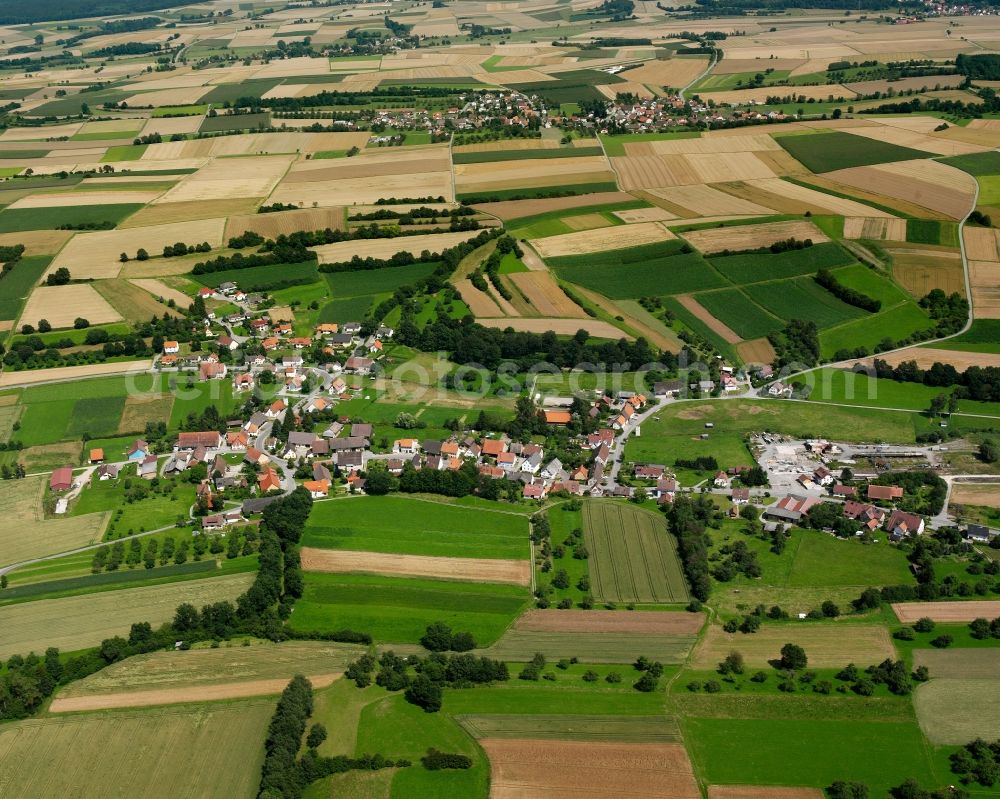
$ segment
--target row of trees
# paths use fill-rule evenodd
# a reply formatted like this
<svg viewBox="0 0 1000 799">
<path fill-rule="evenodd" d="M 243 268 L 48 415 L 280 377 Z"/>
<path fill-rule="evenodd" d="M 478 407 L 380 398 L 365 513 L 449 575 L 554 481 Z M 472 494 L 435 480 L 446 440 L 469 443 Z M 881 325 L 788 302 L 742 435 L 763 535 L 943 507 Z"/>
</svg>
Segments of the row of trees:
<svg viewBox="0 0 1000 799">
<path fill-rule="evenodd" d="M 976 401 L 991 402 L 1000 401 L 1000 367 L 990 367 L 972 366 L 960 372 L 951 364 L 936 362 L 928 369 L 922 369 L 913 360 L 905 361 L 893 366 L 884 360 L 875 358 L 874 363 L 876 377 L 903 382 L 915 383 L 942 388 L 956 386 L 960 388 L 956 395 L 958 399 L 968 398 Z"/>
</svg>

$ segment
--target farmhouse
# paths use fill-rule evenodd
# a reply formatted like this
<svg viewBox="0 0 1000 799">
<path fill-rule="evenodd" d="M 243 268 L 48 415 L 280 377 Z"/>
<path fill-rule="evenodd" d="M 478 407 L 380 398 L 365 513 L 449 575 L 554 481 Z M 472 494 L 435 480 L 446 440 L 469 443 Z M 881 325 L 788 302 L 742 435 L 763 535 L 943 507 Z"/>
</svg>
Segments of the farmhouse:
<svg viewBox="0 0 1000 799">
<path fill-rule="evenodd" d="M 116 464 L 102 464 L 97 471 L 98 479 L 102 481 L 113 479 L 117 479 L 120 470 L 120 466 Z"/>
<path fill-rule="evenodd" d="M 163 343 L 163 353 L 169 355 L 175 355 L 179 353 L 179 342 L 175 340 L 165 340 Z"/>
<path fill-rule="evenodd" d="M 902 498 L 904 493 L 903 488 L 898 486 L 869 484 L 867 487 L 867 497 L 872 500 L 879 500 L 890 501 L 896 499 Z"/>
<path fill-rule="evenodd" d="M 209 448 L 218 448 L 221 441 L 221 435 L 216 431 L 208 431 L 204 432 L 182 432 L 178 434 L 178 439 L 174 446 L 174 451 L 181 451 L 194 450 L 200 447 Z"/>
<path fill-rule="evenodd" d="M 844 503 L 843 512 L 845 517 L 857 521 L 869 530 L 874 530 L 881 526 L 885 518 L 886 512 L 882 509 L 870 504 L 858 502 L 853 500 L 848 500 Z"/>
<path fill-rule="evenodd" d="M 374 364 L 373 360 L 369 358 L 358 356 L 351 356 L 346 361 L 344 365 L 345 372 L 359 374 L 369 374 Z"/>
<path fill-rule="evenodd" d="M 303 486 L 310 494 L 313 499 L 325 498 L 328 494 L 329 488 L 329 483 L 325 480 L 303 481 Z"/>
<path fill-rule="evenodd" d="M 141 462 L 150 452 L 149 444 L 142 440 L 136 440 L 126 454 L 127 460 L 131 462 Z"/>
<path fill-rule="evenodd" d="M 789 494 L 773 505 L 767 508 L 764 513 L 765 517 L 778 521 L 789 522 L 797 522 L 814 506 L 821 501 L 815 497 L 804 497 L 799 495 Z"/>
<path fill-rule="evenodd" d="M 258 478 L 258 487 L 261 494 L 281 489 L 281 482 L 276 472 L 271 468 L 267 468 Z"/>
<path fill-rule="evenodd" d="M 201 363 L 199 366 L 200 380 L 205 381 L 215 379 L 224 379 L 227 374 L 227 368 L 224 363 L 210 361 Z"/>
<path fill-rule="evenodd" d="M 73 471 L 71 466 L 66 466 L 55 470 L 51 476 L 49 484 L 50 490 L 54 492 L 64 492 L 72 489 L 73 479 Z"/>
</svg>

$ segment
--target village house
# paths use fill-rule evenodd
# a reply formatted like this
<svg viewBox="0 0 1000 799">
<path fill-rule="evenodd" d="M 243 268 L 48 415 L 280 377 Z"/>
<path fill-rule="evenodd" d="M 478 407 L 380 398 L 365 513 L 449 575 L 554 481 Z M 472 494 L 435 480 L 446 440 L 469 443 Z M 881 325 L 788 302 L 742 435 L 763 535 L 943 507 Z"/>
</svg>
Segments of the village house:
<svg viewBox="0 0 1000 799">
<path fill-rule="evenodd" d="M 821 501 L 818 497 L 804 497 L 799 495 L 789 494 L 773 505 L 767 507 L 764 512 L 765 517 L 778 521 L 789 523 L 798 522 L 810 509 Z"/>
<path fill-rule="evenodd" d="M 364 469 L 364 452 L 361 450 L 346 450 L 338 452 L 334 455 L 334 461 L 340 470 L 351 471 L 356 471 Z"/>
<path fill-rule="evenodd" d="M 215 514 L 204 517 L 202 521 L 202 529 L 206 532 L 215 532 L 226 528 L 231 525 L 243 522 L 244 518 L 240 509 L 234 509 L 219 514 Z"/>
<path fill-rule="evenodd" d="M 893 540 L 901 540 L 911 535 L 920 535 L 924 532 L 925 524 L 924 520 L 920 516 L 897 509 L 892 511 L 885 525 L 885 529 Z"/>
<path fill-rule="evenodd" d="M 393 453 L 411 455 L 418 453 L 420 450 L 420 445 L 418 439 L 400 439 L 393 442 Z"/>
<path fill-rule="evenodd" d="M 646 464 L 636 465 L 634 472 L 636 479 L 651 480 L 658 480 L 664 475 L 665 467 L 661 465 Z"/>
<path fill-rule="evenodd" d="M 234 374 L 233 387 L 235 392 L 253 391 L 255 384 L 254 376 L 248 372 Z"/>
<path fill-rule="evenodd" d="M 258 477 L 258 486 L 260 493 L 264 494 L 281 488 L 281 481 L 277 474 L 273 468 L 266 468 Z"/>
<path fill-rule="evenodd" d="M 98 479 L 101 481 L 117 479 L 121 467 L 117 464 L 102 464 L 97 470 Z"/>
<path fill-rule="evenodd" d="M 714 476 L 713 481 L 714 488 L 724 488 L 728 487 L 730 482 L 728 474 L 724 471 L 719 470 Z"/>
<path fill-rule="evenodd" d="M 224 379 L 227 374 L 227 368 L 225 364 L 218 362 L 209 361 L 200 363 L 199 368 L 200 379 L 204 381 L 216 379 Z"/>
<path fill-rule="evenodd" d="M 95 448 L 90 450 L 88 458 L 88 463 L 92 465 L 102 463 L 105 457 L 103 448 Z"/>
<path fill-rule="evenodd" d="M 174 340 L 165 340 L 163 343 L 163 353 L 169 355 L 171 354 L 175 355 L 179 353 L 180 346 L 178 341 Z"/>
<path fill-rule="evenodd" d="M 221 334 L 216 338 L 216 343 L 220 350 L 227 350 L 231 352 L 236 350 L 239 346 L 238 342 L 228 335 L 226 334 Z"/>
<path fill-rule="evenodd" d="M 678 397 L 683 387 L 683 382 L 679 379 L 672 379 L 674 380 L 660 381 L 654 383 L 653 391 L 654 397 L 663 398 L 671 397 L 675 398 Z"/>
<path fill-rule="evenodd" d="M 334 323 L 321 323 L 316 326 L 315 331 L 316 337 L 327 337 L 335 335 L 339 332 L 339 326 Z"/>
<path fill-rule="evenodd" d="M 672 478 L 659 478 L 655 486 L 651 491 L 652 496 L 657 499 L 672 502 L 676 494 L 678 486 L 677 481 Z"/>
<path fill-rule="evenodd" d="M 287 407 L 287 403 L 282 399 L 276 399 L 269 407 L 267 411 L 265 411 L 265 415 L 268 419 L 273 420 L 279 418 L 285 411 Z"/>
<path fill-rule="evenodd" d="M 733 488 L 731 494 L 731 500 L 734 505 L 744 505 L 749 503 L 750 496 L 750 492 L 749 488 L 743 487 Z"/>
<path fill-rule="evenodd" d="M 871 504 L 858 502 L 853 500 L 848 500 L 844 502 L 843 510 L 843 514 L 846 518 L 854 520 L 870 531 L 876 530 L 882 525 L 886 515 L 885 510 Z"/>
<path fill-rule="evenodd" d="M 157 459 L 155 455 L 148 455 L 137 465 L 137 475 L 144 479 L 151 480 L 157 476 Z"/>
<path fill-rule="evenodd" d="M 126 453 L 126 459 L 131 462 L 140 462 L 146 458 L 150 453 L 150 449 L 149 445 L 145 440 L 137 439 Z"/>
<path fill-rule="evenodd" d="M 329 490 L 329 483 L 325 480 L 312 480 L 303 482 L 303 486 L 310 494 L 313 499 L 325 498 L 328 494 Z"/>
<path fill-rule="evenodd" d="M 844 485 L 838 483 L 833 486 L 832 492 L 834 496 L 848 498 L 854 498 L 857 494 L 857 487 Z"/>
</svg>

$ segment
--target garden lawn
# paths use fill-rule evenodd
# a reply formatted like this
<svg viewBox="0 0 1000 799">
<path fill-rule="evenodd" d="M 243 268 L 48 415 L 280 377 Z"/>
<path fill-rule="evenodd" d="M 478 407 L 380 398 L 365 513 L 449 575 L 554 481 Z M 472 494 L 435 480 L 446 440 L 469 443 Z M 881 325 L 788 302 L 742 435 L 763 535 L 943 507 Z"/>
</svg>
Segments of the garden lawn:
<svg viewBox="0 0 1000 799">
<path fill-rule="evenodd" d="M 774 138 L 784 149 L 815 174 L 853 167 L 908 160 L 929 158 L 931 153 L 836 131 L 800 136 L 780 136 Z"/>
<path fill-rule="evenodd" d="M 685 740 L 704 780 L 711 784 L 738 784 L 811 786 L 822 789 L 837 780 L 859 781 L 868 785 L 873 796 L 885 796 L 889 789 L 912 777 L 925 786 L 935 785 L 929 750 L 916 723 L 852 721 L 709 719 L 691 718 L 684 722 Z"/>
<path fill-rule="evenodd" d="M 429 624 L 441 620 L 456 630 L 471 632 L 480 647 L 494 643 L 524 608 L 529 598 L 528 590 L 511 586 L 354 575 L 310 574 L 306 575 L 304 597 L 297 602 L 290 623 L 294 629 L 312 632 L 329 632 L 347 628 L 368 633 L 378 642 L 417 643 Z"/>
<path fill-rule="evenodd" d="M 806 586 L 817 585 L 876 586 L 910 584 L 912 579 L 907 560 L 903 552 L 887 545 L 864 545 L 852 540 L 841 540 L 825 533 L 814 531 L 804 531 L 795 552 L 787 582 L 791 586 Z"/>
<path fill-rule="evenodd" d="M 496 510 L 463 508 L 399 496 L 373 496 L 314 503 L 302 542 L 304 546 L 404 554 L 457 557 L 518 559 L 528 557 L 528 525 L 525 517 Z"/>
</svg>

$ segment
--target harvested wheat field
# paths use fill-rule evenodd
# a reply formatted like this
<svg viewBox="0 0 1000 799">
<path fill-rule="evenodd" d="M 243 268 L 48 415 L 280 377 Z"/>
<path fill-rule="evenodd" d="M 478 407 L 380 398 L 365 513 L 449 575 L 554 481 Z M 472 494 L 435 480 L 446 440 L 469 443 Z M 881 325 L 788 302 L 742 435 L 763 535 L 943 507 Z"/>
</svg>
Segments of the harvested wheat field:
<svg viewBox="0 0 1000 799">
<path fill-rule="evenodd" d="M 22 323 L 27 323 L 37 326 L 39 320 L 46 319 L 53 328 L 72 328 L 75 320 L 80 317 L 87 319 L 92 325 L 120 321 L 123 317 L 89 284 L 82 283 L 59 286 L 37 286 L 29 297 L 21 317 Z"/>
<path fill-rule="evenodd" d="M 642 66 L 628 70 L 622 74 L 629 81 L 659 87 L 682 87 L 687 85 L 701 74 L 706 68 L 709 61 L 703 57 L 685 57 L 683 58 L 660 59 L 645 62 Z"/>
<path fill-rule="evenodd" d="M 563 292 L 550 273 L 530 271 L 510 274 L 508 278 L 527 298 L 539 315 L 546 317 L 582 317 L 587 316 L 582 308 L 574 302 Z"/>
<path fill-rule="evenodd" d="M 747 364 L 772 364 L 776 357 L 776 353 L 770 341 L 766 337 L 742 342 L 736 345 L 737 352 L 742 360 Z"/>
<path fill-rule="evenodd" d="M 708 787 L 708 799 L 823 799 L 824 793 L 818 788 L 771 786 L 736 785 L 713 785 Z"/>
<path fill-rule="evenodd" d="M 178 308 L 185 308 L 191 304 L 192 298 L 175 289 L 170 287 L 158 280 L 137 278 L 130 281 L 132 283 L 155 297 L 162 298 L 165 302 L 173 300 Z"/>
<path fill-rule="evenodd" d="M 956 292 L 965 296 L 965 278 L 959 251 L 912 249 L 908 247 L 886 247 L 893 259 L 892 272 L 895 279 L 915 297 L 923 297 L 933 289 L 938 288 L 949 294 Z"/>
<path fill-rule="evenodd" d="M 454 286 L 472 313 L 474 317 L 504 317 L 505 313 L 496 302 L 491 295 L 481 291 L 472 284 L 470 279 L 466 278 L 455 282 Z"/>
<path fill-rule="evenodd" d="M 976 181 L 972 176 L 953 167 L 931 160 L 913 160 L 875 166 L 856 167 L 824 173 L 825 178 L 866 191 L 874 192 L 921 206 L 956 221 L 965 217 L 971 209 L 976 189 Z"/>
<path fill-rule="evenodd" d="M 127 322 L 142 323 L 153 317 L 160 317 L 164 315 L 178 317 L 179 313 L 160 302 L 151 294 L 139 287 L 124 279 L 114 279 L 95 282 L 93 285 L 96 289 Z"/>
<path fill-rule="evenodd" d="M 0 657 L 31 651 L 42 651 L 50 645 L 69 651 L 96 645 L 106 638 L 127 633 L 130 625 L 139 619 L 151 622 L 155 627 L 173 617 L 177 604 L 189 601 L 197 607 L 223 600 L 232 601 L 253 583 L 253 574 L 239 574 L 228 576 L 146 587 L 123 589 L 57 599 L 31 601 L 0 608 L 0 623 L 5 633 L 0 643 Z"/>
<path fill-rule="evenodd" d="M 586 317 L 578 319 L 555 318 L 551 319 L 535 318 L 484 319 L 479 322 L 484 326 L 501 329 L 511 328 L 517 331 L 537 333 L 553 332 L 559 335 L 573 335 L 580 329 L 586 330 L 592 337 L 611 339 L 631 338 L 618 328 L 606 322 Z"/>
<path fill-rule="evenodd" d="M 562 234 L 531 241 L 534 248 L 542 258 L 593 253 L 660 242 L 677 238 L 660 222 L 648 222 L 631 225 L 622 225 L 611 228 Z"/>
<path fill-rule="evenodd" d="M 955 350 L 940 349 L 929 347 L 911 347 L 906 349 L 878 355 L 878 359 L 883 360 L 894 366 L 906 361 L 915 361 L 918 367 L 925 369 L 931 368 L 935 362 L 946 363 L 951 365 L 961 372 L 972 366 L 991 367 L 1000 367 L 1000 354 L 992 353 L 963 352 Z M 874 357 L 861 361 L 866 364 L 872 364 Z"/>
<path fill-rule="evenodd" d="M 0 234 L 0 246 L 11 246 L 22 243 L 25 247 L 25 256 L 44 255 L 54 254 L 64 246 L 67 241 L 75 235 L 74 231 L 54 230 L 39 230 L 37 231 L 26 231 Z"/>
<path fill-rule="evenodd" d="M 516 200 L 477 204 L 472 206 L 477 210 L 494 216 L 506 222 L 525 217 L 581 207 L 627 202 L 635 199 L 632 195 L 622 192 L 600 192 L 596 193 L 557 198 Z"/>
<path fill-rule="evenodd" d="M 249 156 L 238 159 L 215 159 L 197 172 L 184 179 L 158 199 L 156 203 L 171 203 L 195 201 L 238 199 L 266 196 L 271 193 L 288 170 L 293 158 L 288 156 Z"/>
<path fill-rule="evenodd" d="M 15 372 L 6 371 L 0 377 L 0 388 L 6 388 L 37 383 L 75 380 L 110 375 L 149 372 L 152 367 L 152 360 L 145 359 L 133 361 L 91 364 L 83 366 L 55 367 L 46 369 Z"/>
<path fill-rule="evenodd" d="M 226 224 L 225 239 L 238 236 L 248 231 L 253 231 L 266 238 L 275 238 L 279 235 L 306 230 L 310 231 L 327 229 L 342 230 L 345 226 L 345 214 L 343 208 L 333 207 L 276 212 L 263 214 L 255 213 L 231 216 Z"/>
<path fill-rule="evenodd" d="M 699 250 L 708 254 L 720 252 L 724 250 L 737 251 L 758 249 L 786 239 L 811 240 L 816 244 L 828 242 L 829 238 L 810 221 L 787 221 L 752 225 L 745 225 L 697 230 L 683 233 L 683 237 Z"/>
<path fill-rule="evenodd" d="M 0 513 L 5 522 L 0 532 L 0 565 L 8 565 L 35 558 L 67 551 L 100 541 L 111 512 L 96 513 L 73 517 L 46 520 L 43 507 L 48 481 L 46 475 L 30 475 L 21 480 L 0 482 Z"/>
<path fill-rule="evenodd" d="M 951 503 L 976 505 L 996 508 L 1000 508 L 1000 483 L 984 484 L 962 483 L 954 482 L 950 499 Z M 988 364 L 977 364 L 984 366 Z"/>
<path fill-rule="evenodd" d="M 176 134 L 183 134 L 198 133 L 205 116 L 199 115 L 183 117 L 158 117 L 147 120 L 140 133 L 141 137 L 158 134 L 162 137 L 167 138 Z"/>
<path fill-rule="evenodd" d="M 704 622 L 704 615 L 700 613 L 674 612 L 659 612 L 625 613 L 618 611 L 547 610 L 529 609 L 515 622 L 513 629 L 530 632 L 605 633 L 665 635 L 696 635 Z"/>
<path fill-rule="evenodd" d="M 626 190 L 690 185 L 738 180 L 766 179 L 775 177 L 774 172 L 752 152 L 735 153 L 719 152 L 707 154 L 695 153 L 684 155 L 658 155 L 611 157 L 611 164 L 618 176 L 621 187 Z"/>
<path fill-rule="evenodd" d="M 712 625 L 694 653 L 692 666 L 696 668 L 713 668 L 734 649 L 742 653 L 749 667 L 766 667 L 770 661 L 780 658 L 780 649 L 786 643 L 791 642 L 802 646 L 808 654 L 810 666 L 820 668 L 841 667 L 849 662 L 861 663 L 876 663 L 895 654 L 887 629 L 880 625 L 850 625 L 848 629 L 838 629 L 836 625 L 803 625 L 795 627 L 763 628 L 753 636 L 725 633 L 720 626 Z"/>
<path fill-rule="evenodd" d="M 508 560 L 421 556 L 358 551 L 320 549 L 305 547 L 301 550 L 302 566 L 305 571 L 332 573 L 344 573 L 359 572 L 385 575 L 453 579 L 475 582 L 503 583 L 526 586 L 530 584 L 531 566 L 529 560 Z"/>
<path fill-rule="evenodd" d="M 653 207 L 611 212 L 614 216 L 621 220 L 627 224 L 633 224 L 647 222 L 667 221 L 676 219 L 677 215 L 664 208 L 658 207 Z"/>
<path fill-rule="evenodd" d="M 456 146 L 452 149 L 456 153 L 497 152 L 541 150 L 559 149 L 560 145 L 557 139 L 515 139 L 511 140 L 492 141 Z"/>
<path fill-rule="evenodd" d="M 968 260 L 1000 262 L 1000 253 L 998 253 L 998 246 L 997 231 L 991 228 L 964 226 L 963 231 L 963 237 Z"/>
<path fill-rule="evenodd" d="M 658 155 L 681 154 L 725 154 L 766 151 L 781 151 L 780 145 L 771 137 L 765 134 L 754 134 L 741 133 L 733 135 L 720 136 L 709 134 L 696 138 L 669 139 L 624 145 L 627 153 L 636 155 L 653 154 Z M 639 148 L 648 148 L 648 153 Z"/>
<path fill-rule="evenodd" d="M 493 738 L 479 740 L 491 763 L 490 799 L 566 799 L 583 796 L 593 799 L 619 799 L 623 795 L 653 799 L 699 799 L 701 795 L 688 756 L 682 744 L 624 743 Z"/>
<path fill-rule="evenodd" d="M 454 199 L 450 171 L 428 171 L 346 179 L 334 178 L 317 181 L 282 181 L 268 199 L 269 204 L 279 202 L 308 207 L 314 203 L 320 206 L 342 206 L 356 204 L 371 204 L 380 199 L 404 196 L 426 196 L 443 197 L 447 200 Z"/>
<path fill-rule="evenodd" d="M 972 292 L 973 314 L 975 318 L 1000 318 L 1000 262 L 970 261 L 969 266 L 969 276 Z"/>
<path fill-rule="evenodd" d="M 780 213 L 791 213 L 800 214 L 809 211 L 813 213 L 873 217 L 894 215 L 858 201 L 841 198 L 825 192 L 802 186 L 777 178 L 771 178 L 742 182 L 730 182 L 717 185 L 716 188 L 740 198 L 763 205 Z"/>
<path fill-rule="evenodd" d="M 239 699 L 258 696 L 279 695 L 287 686 L 291 675 L 287 678 L 247 681 L 203 686 L 128 692 L 72 697 L 59 696 L 49 706 L 49 712 L 57 713 L 105 710 L 185 703 Z M 342 673 L 327 673 L 307 676 L 314 688 L 325 688 L 341 677 Z"/>
<path fill-rule="evenodd" d="M 347 241 L 324 245 L 313 248 L 318 255 L 320 264 L 349 261 L 355 254 L 379 259 L 389 258 L 399 252 L 408 252 L 420 254 L 424 249 L 436 254 L 478 235 L 477 231 L 411 236 L 392 239 L 374 239 Z"/>
<path fill-rule="evenodd" d="M 222 218 L 230 216 L 253 213 L 259 202 L 259 198 L 245 198 L 217 200 L 176 202 L 150 205 L 138 211 L 118 226 L 118 229 L 129 229 L 187 222 L 199 222 L 203 220 Z"/>
<path fill-rule="evenodd" d="M 877 141 L 889 143 L 938 155 L 947 156 L 952 156 L 985 151 L 985 147 L 953 139 L 945 139 L 895 127 L 880 126 L 876 128 L 864 127 L 846 129 L 848 133 Z"/>
<path fill-rule="evenodd" d="M 522 187 L 528 188 L 572 184 L 607 182 L 615 179 L 604 156 L 582 156 L 556 159 L 531 159 L 520 161 L 511 161 L 465 164 L 454 165 L 456 191 L 460 193 L 485 193 L 491 191 Z"/>
<path fill-rule="evenodd" d="M 81 191 L 31 195 L 19 199 L 7 207 L 14 209 L 46 208 L 59 207 L 92 206 L 115 204 L 145 204 L 156 198 L 161 192 L 156 190 L 148 191 L 137 190 L 133 191 L 124 190 L 114 191 Z"/>
<path fill-rule="evenodd" d="M 669 187 L 649 190 L 649 194 L 666 201 L 686 212 L 682 216 L 702 216 L 735 215 L 760 216 L 774 213 L 772 208 L 737 197 L 708 185 L 693 185 L 684 187 Z"/>
<path fill-rule="evenodd" d="M 972 600 L 965 601 L 918 602 L 906 603 L 893 603 L 892 608 L 900 622 L 907 624 L 914 622 L 923 617 L 927 617 L 937 622 L 969 622 L 976 618 L 983 617 L 990 619 L 1000 616 L 1000 600 Z"/>
<path fill-rule="evenodd" d="M 213 248 L 221 245 L 225 220 L 221 218 L 159 225 L 146 227 L 93 232 L 78 234 L 71 239 L 55 258 L 49 268 L 49 274 L 62 266 L 69 268 L 74 279 L 90 278 L 104 279 L 117 277 L 122 267 L 119 257 L 123 251 L 133 259 L 138 249 L 143 248 L 152 254 L 162 252 L 164 246 L 180 242 L 193 243 L 208 242 Z M 142 264 L 146 267 L 153 267 L 154 263 L 147 261 Z M 152 268 L 145 274 L 155 274 Z"/>
<path fill-rule="evenodd" d="M 906 241 L 906 220 L 893 218 L 846 217 L 844 221 L 844 237 L 850 239 L 864 239 L 898 241 Z"/>
<path fill-rule="evenodd" d="M 696 298 L 689 294 L 676 296 L 677 301 L 696 317 L 721 337 L 728 343 L 735 344 L 743 341 L 742 337 L 714 316 L 698 302 Z"/>
</svg>

